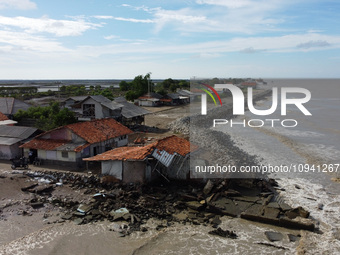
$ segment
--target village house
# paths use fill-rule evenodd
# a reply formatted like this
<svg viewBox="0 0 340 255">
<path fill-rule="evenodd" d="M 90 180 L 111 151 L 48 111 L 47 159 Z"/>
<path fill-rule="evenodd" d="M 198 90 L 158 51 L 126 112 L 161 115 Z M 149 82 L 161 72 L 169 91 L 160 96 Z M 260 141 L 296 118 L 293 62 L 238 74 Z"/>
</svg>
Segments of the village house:
<svg viewBox="0 0 340 255">
<path fill-rule="evenodd" d="M 43 132 L 35 128 L 30 127 L 14 126 L 0 125 L 0 159 L 5 159 L 7 160 L 13 158 L 20 157 L 24 154 L 20 146 L 24 143 L 32 139 L 39 134 Z"/>
<path fill-rule="evenodd" d="M 185 103 L 189 103 L 195 99 L 196 95 L 190 91 L 186 90 L 179 90 L 178 89 L 177 94 L 179 94 L 181 100 L 182 99 L 184 102 Z"/>
<path fill-rule="evenodd" d="M 89 121 L 95 119 L 109 118 L 113 118 L 117 120 L 121 118 L 121 113 L 123 105 L 110 100 L 102 95 L 95 95 L 93 96 L 87 96 L 86 98 L 72 106 L 72 111 L 74 111 L 79 121 Z"/>
<path fill-rule="evenodd" d="M 71 110 L 73 105 L 77 104 L 87 98 L 89 96 L 73 96 L 75 97 L 70 97 L 62 101 L 61 104 L 62 107 L 67 108 Z"/>
<path fill-rule="evenodd" d="M 121 97 L 117 98 L 115 98 L 115 102 L 120 104 L 122 105 L 122 109 L 121 114 L 122 115 L 121 119 L 121 123 L 125 125 L 139 125 L 143 123 L 145 119 L 145 115 L 150 114 L 151 112 L 143 108 L 128 102 L 127 102 L 125 98 Z"/>
<path fill-rule="evenodd" d="M 110 175 L 126 183 L 133 182 L 149 182 L 159 177 L 169 180 L 174 179 L 189 179 L 189 173 L 190 142 L 185 139 L 173 135 L 162 139 L 142 147 L 122 147 L 111 150 L 93 157 L 83 159 L 86 161 L 97 161 L 101 162 L 101 173 L 104 175 Z"/>
<path fill-rule="evenodd" d="M 160 100 L 162 97 L 163 96 L 157 93 L 151 92 L 152 93 L 148 93 L 138 98 L 139 99 L 135 101 L 137 101 L 139 106 L 146 106 L 151 107 L 160 106 L 162 104 Z"/>
<path fill-rule="evenodd" d="M 29 106 L 30 107 L 32 106 L 20 100 L 10 97 L 0 97 L 0 111 L 10 119 L 13 119 L 13 115 L 17 113 L 20 109 L 24 111 L 28 110 Z"/>
<path fill-rule="evenodd" d="M 34 139 L 22 145 L 21 148 L 24 148 L 25 156 L 31 151 L 45 164 L 52 164 L 65 165 L 79 167 L 83 167 L 83 158 L 94 156 L 117 147 L 126 146 L 128 143 L 128 135 L 133 133 L 130 129 L 110 117 L 103 119 L 98 119 L 86 122 L 82 122 L 68 125 L 48 131 L 38 136 Z"/>
<path fill-rule="evenodd" d="M 171 106 L 183 104 L 185 103 L 185 100 L 182 98 L 181 98 L 180 94 L 176 93 L 170 93 L 164 96 L 160 100 L 163 104 L 164 105 L 173 105 Z"/>
</svg>

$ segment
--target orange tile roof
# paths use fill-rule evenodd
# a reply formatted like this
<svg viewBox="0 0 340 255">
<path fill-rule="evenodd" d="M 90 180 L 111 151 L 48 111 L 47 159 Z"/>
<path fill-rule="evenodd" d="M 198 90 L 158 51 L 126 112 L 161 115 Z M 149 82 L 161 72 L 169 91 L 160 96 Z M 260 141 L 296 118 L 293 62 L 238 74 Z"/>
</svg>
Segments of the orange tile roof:
<svg viewBox="0 0 340 255">
<path fill-rule="evenodd" d="M 36 138 L 20 146 L 22 148 L 38 149 L 45 150 L 53 150 L 65 144 L 69 143 L 69 141 L 67 140 L 58 140 L 42 139 Z"/>
<path fill-rule="evenodd" d="M 121 136 L 126 135 L 133 133 L 133 131 L 128 128 L 115 120 L 111 118 L 104 119 L 97 119 L 87 122 L 82 122 L 78 123 L 70 124 L 64 127 L 72 130 L 76 134 L 84 139 L 91 144 Z"/>
<path fill-rule="evenodd" d="M 82 160 L 91 161 L 97 161 L 120 160 L 142 160 L 153 152 L 154 149 L 156 148 L 161 151 L 164 150 L 171 154 L 177 153 L 182 156 L 187 155 L 190 151 L 190 142 L 185 139 L 173 135 L 159 140 L 155 142 L 145 146 L 141 147 L 120 147 L 92 157 L 84 159 Z"/>
<path fill-rule="evenodd" d="M 1 112 L 0 113 L 0 121 L 9 120 L 9 119 L 6 115 Z"/>
<path fill-rule="evenodd" d="M 255 86 L 258 84 L 255 82 L 244 82 L 240 85 L 247 86 Z"/>
<path fill-rule="evenodd" d="M 87 147 L 91 144 L 107 140 L 121 136 L 133 133 L 133 131 L 128 128 L 120 123 L 110 118 L 105 119 L 98 119 L 87 122 L 83 122 L 71 124 L 51 130 L 37 136 L 32 140 L 19 147 L 24 148 L 38 149 L 47 150 L 54 150 L 60 146 L 69 143 L 73 142 L 69 140 L 44 139 L 40 138 L 53 131 L 60 130 L 66 128 L 71 130 L 77 135 L 85 139 L 87 143 L 78 147 L 73 150 L 78 152 Z"/>
<path fill-rule="evenodd" d="M 158 150 L 162 151 L 163 150 L 167 151 L 169 154 L 173 154 L 176 153 L 182 155 L 180 156 L 184 156 L 190 152 L 190 142 L 187 140 L 183 138 L 178 137 L 178 136 L 173 135 L 168 137 L 167 137 L 160 140 L 158 142 L 157 146 L 156 146 Z"/>
<path fill-rule="evenodd" d="M 120 147 L 103 153 L 90 158 L 86 158 L 82 160 L 89 161 L 98 161 L 119 160 L 143 160 L 150 154 L 151 154 L 154 148 L 155 143 L 154 143 L 141 147 Z"/>
</svg>

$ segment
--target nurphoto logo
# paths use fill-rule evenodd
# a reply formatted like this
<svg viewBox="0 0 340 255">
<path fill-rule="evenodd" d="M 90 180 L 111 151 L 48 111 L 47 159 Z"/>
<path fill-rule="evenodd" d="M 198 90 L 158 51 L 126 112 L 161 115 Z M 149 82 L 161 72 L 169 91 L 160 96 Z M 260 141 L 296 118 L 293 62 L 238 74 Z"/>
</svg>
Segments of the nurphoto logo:
<svg viewBox="0 0 340 255">
<path fill-rule="evenodd" d="M 304 88 L 292 87 L 282 87 L 280 92 L 281 116 L 287 116 L 287 105 L 295 105 L 304 115 L 308 116 L 312 115 L 303 104 L 307 103 L 311 99 L 311 95 L 310 91 Z M 245 97 L 243 91 L 238 87 L 232 84 L 215 84 L 215 88 L 217 86 L 221 89 L 230 91 L 233 100 L 233 115 L 245 115 Z M 267 116 L 273 114 L 277 110 L 279 93 L 278 88 L 272 88 L 272 103 L 270 108 L 264 110 L 256 109 L 254 105 L 253 94 L 253 89 L 250 87 L 247 88 L 247 103 L 249 111 L 255 115 L 260 116 Z M 278 119 L 252 119 L 247 121 L 248 126 L 253 127 L 262 127 L 266 123 L 271 123 L 272 128 L 279 121 L 283 127 L 295 127 L 299 123 L 294 119 L 286 119 L 282 120 Z M 201 84 L 208 88 L 207 89 L 202 88 L 200 89 L 207 93 L 201 93 L 201 115 L 207 115 L 207 94 L 211 97 L 216 105 L 217 105 L 216 101 L 211 92 L 207 90 L 210 89 L 217 97 L 222 107 L 222 102 L 220 97 L 216 90 L 213 87 L 206 84 Z M 213 128 L 217 125 L 224 125 L 229 123 L 233 126 L 232 120 L 222 119 L 213 119 Z M 292 93 L 305 95 L 301 98 L 288 98 L 287 96 Z M 234 122 L 234 124 L 246 126 L 246 119 L 242 122 Z"/>
</svg>

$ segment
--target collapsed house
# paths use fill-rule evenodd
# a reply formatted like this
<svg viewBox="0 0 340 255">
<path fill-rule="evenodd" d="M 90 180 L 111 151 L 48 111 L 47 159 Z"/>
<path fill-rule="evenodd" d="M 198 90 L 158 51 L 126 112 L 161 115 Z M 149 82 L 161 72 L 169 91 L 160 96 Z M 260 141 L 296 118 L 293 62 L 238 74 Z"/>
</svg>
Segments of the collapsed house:
<svg viewBox="0 0 340 255">
<path fill-rule="evenodd" d="M 84 165 L 83 158 L 94 156 L 117 147 L 128 145 L 128 135 L 134 132 L 115 120 L 110 118 L 105 119 L 101 119 L 67 125 L 51 130 L 40 135 L 34 139 L 26 143 L 21 146 L 26 154 L 30 152 L 40 159 L 45 164 L 57 164 L 77 167 L 81 167 Z"/>
<path fill-rule="evenodd" d="M 101 173 L 104 175 L 110 175 L 126 183 L 133 182 L 149 182 L 161 176 L 167 180 L 174 179 L 189 179 L 189 172 L 190 142 L 185 139 L 173 135 L 162 139 L 142 147 L 123 147 L 114 149 L 93 157 L 83 159 L 86 161 L 97 161 L 101 162 Z"/>
</svg>

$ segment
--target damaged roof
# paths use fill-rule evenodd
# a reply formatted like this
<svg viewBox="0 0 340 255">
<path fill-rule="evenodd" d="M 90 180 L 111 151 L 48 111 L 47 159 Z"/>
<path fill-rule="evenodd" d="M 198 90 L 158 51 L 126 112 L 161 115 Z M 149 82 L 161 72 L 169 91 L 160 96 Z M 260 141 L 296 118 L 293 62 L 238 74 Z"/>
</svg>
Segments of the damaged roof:
<svg viewBox="0 0 340 255">
<path fill-rule="evenodd" d="M 122 113 L 121 111 L 122 116 L 129 119 L 130 118 L 141 116 L 143 116 L 147 114 L 150 114 L 151 112 L 141 107 L 140 107 L 128 102 L 123 98 L 118 98 L 114 100 L 123 106 L 122 111 Z"/>
<path fill-rule="evenodd" d="M 72 148 L 73 151 L 80 151 L 85 148 L 91 144 L 130 134 L 134 132 L 128 128 L 115 120 L 110 118 L 104 119 L 97 119 L 90 121 L 86 122 L 82 122 L 71 124 L 48 131 L 38 136 L 34 139 L 20 147 L 27 148 L 49 150 L 54 150 L 62 146 L 66 146 L 63 148 Z M 48 134 L 63 129 L 68 129 L 77 135 L 87 141 L 79 145 L 78 143 L 76 147 L 73 142 L 69 140 L 47 139 L 43 137 Z"/>
<path fill-rule="evenodd" d="M 147 156 L 152 154 L 152 152 L 156 149 L 159 151 L 165 151 L 170 154 L 178 154 L 182 156 L 187 155 L 190 151 L 190 142 L 187 140 L 174 135 L 159 140 L 155 142 L 145 146 L 141 147 L 123 147 L 117 148 L 89 158 L 82 159 L 88 161 L 98 161 L 121 160 L 144 160 Z"/>
</svg>

